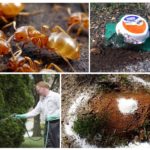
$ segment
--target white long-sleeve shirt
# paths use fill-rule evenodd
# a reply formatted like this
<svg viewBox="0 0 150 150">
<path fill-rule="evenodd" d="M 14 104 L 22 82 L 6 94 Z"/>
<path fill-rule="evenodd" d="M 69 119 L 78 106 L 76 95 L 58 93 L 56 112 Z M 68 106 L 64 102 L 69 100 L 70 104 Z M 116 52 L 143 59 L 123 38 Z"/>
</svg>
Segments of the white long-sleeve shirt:
<svg viewBox="0 0 150 150">
<path fill-rule="evenodd" d="M 41 96 L 39 101 L 36 106 L 33 110 L 25 114 L 27 118 L 31 118 L 36 116 L 36 115 L 40 114 L 40 118 L 43 123 L 46 120 L 47 116 L 60 116 L 60 95 L 58 93 L 51 91 L 49 91 L 49 94 L 45 97 Z"/>
</svg>

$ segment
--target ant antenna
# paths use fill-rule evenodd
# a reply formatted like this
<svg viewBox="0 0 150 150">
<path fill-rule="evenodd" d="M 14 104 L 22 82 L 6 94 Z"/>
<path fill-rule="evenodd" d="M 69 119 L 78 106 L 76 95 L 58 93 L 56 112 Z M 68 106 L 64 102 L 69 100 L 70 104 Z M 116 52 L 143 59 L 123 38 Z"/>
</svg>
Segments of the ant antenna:
<svg viewBox="0 0 150 150">
<path fill-rule="evenodd" d="M 71 14 L 71 8 L 69 8 L 71 7 L 67 8 L 67 11 L 70 16 L 71 16 L 72 12 Z"/>
</svg>

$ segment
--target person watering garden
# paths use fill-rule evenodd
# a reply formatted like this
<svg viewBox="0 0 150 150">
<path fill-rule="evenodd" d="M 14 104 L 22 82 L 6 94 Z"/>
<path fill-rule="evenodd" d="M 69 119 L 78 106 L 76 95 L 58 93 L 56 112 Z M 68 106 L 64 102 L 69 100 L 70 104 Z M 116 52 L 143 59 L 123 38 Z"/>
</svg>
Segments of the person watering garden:
<svg viewBox="0 0 150 150">
<path fill-rule="evenodd" d="M 17 119 L 31 118 L 37 116 L 39 113 L 41 121 L 46 121 L 45 128 L 45 135 L 44 139 L 45 147 L 51 147 L 55 148 L 59 147 L 60 141 L 60 95 L 57 93 L 50 90 L 49 91 L 49 87 L 48 83 L 42 81 L 36 84 L 36 90 L 39 95 L 40 95 L 40 99 L 38 103 L 35 108 L 31 111 L 27 113 L 23 114 L 16 114 L 15 117 Z"/>
</svg>

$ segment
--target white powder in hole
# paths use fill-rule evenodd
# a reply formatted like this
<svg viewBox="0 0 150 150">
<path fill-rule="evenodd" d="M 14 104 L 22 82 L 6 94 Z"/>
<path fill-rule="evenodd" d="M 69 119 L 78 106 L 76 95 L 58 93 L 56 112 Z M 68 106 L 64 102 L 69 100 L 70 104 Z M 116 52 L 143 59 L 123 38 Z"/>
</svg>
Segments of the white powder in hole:
<svg viewBox="0 0 150 150">
<path fill-rule="evenodd" d="M 131 98 L 129 99 L 123 98 L 119 98 L 117 99 L 119 111 L 123 114 L 126 115 L 130 114 L 134 114 L 134 113 L 138 108 L 138 104 L 137 100 Z"/>
</svg>

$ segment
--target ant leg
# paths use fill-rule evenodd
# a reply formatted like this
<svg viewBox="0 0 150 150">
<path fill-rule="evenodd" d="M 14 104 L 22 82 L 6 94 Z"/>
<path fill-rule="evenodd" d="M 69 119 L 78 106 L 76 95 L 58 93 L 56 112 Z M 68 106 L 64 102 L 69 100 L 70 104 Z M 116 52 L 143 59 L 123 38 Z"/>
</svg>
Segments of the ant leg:
<svg viewBox="0 0 150 150">
<path fill-rule="evenodd" d="M 16 27 L 16 21 L 13 21 L 13 26 L 14 30 L 18 29 Z"/>
<path fill-rule="evenodd" d="M 83 28 L 81 27 L 83 26 L 80 26 L 77 31 L 77 36 L 79 36 Z"/>
<path fill-rule="evenodd" d="M 13 27 L 16 31 L 16 21 L 12 21 L 14 22 L 11 22 L 3 26 L 2 29 L 5 29 L 11 26 L 13 26 Z"/>
<path fill-rule="evenodd" d="M 34 63 L 38 64 L 36 65 L 41 65 L 43 63 L 41 61 L 35 60 L 34 59 Z"/>
<path fill-rule="evenodd" d="M 53 67 L 59 72 L 63 72 L 63 71 L 60 67 L 53 63 L 51 63 L 51 65 L 50 63 L 46 69 L 49 69 Z"/>
<path fill-rule="evenodd" d="M 22 50 L 25 46 L 26 45 L 30 42 L 24 42 L 21 47 L 22 47 Z"/>
<path fill-rule="evenodd" d="M 14 53 L 13 54 L 12 50 L 10 51 L 12 55 L 13 60 L 17 60 L 15 59 L 17 58 L 21 55 L 22 51 L 19 46 L 16 46 L 20 49 Z"/>
<path fill-rule="evenodd" d="M 11 35 L 7 41 L 7 43 L 10 43 L 12 39 L 14 36 L 13 34 L 12 37 Z"/>
<path fill-rule="evenodd" d="M 39 14 L 43 12 L 43 10 L 39 11 L 31 12 L 21 12 L 17 15 L 24 16 L 28 16 L 35 15 Z"/>
<path fill-rule="evenodd" d="M 52 30 L 52 32 L 55 32 L 60 31 L 66 34 L 67 34 L 67 32 L 59 26 L 57 24 Z"/>
<path fill-rule="evenodd" d="M 30 57 L 25 56 L 24 59 L 28 61 L 30 66 L 33 67 L 33 65 L 34 67 L 33 62 Z"/>
<path fill-rule="evenodd" d="M 69 59 L 62 57 L 64 56 L 61 56 L 70 67 L 73 71 L 73 72 L 77 72 L 76 71 L 68 60 Z"/>
<path fill-rule="evenodd" d="M 9 21 L 3 16 L 0 17 L 4 23 L 8 23 Z"/>
<path fill-rule="evenodd" d="M 29 57 L 24 57 L 27 62 L 29 63 L 30 69 L 32 72 L 38 72 L 39 70 L 38 66 L 36 65 L 40 65 L 40 62 L 38 61 L 31 61 L 33 60 Z"/>
<path fill-rule="evenodd" d="M 18 44 L 16 44 L 16 45 L 18 49 L 18 51 L 17 51 L 13 54 L 15 58 L 17 58 L 22 54 L 22 50 Z"/>
<path fill-rule="evenodd" d="M 15 56 L 12 51 L 12 48 L 10 48 L 10 52 L 14 60 L 15 60 L 16 57 Z M 7 41 L 8 45 L 14 36 L 13 34 L 12 37 L 11 35 Z"/>
<path fill-rule="evenodd" d="M 69 8 L 71 7 L 67 8 L 67 11 L 70 16 L 71 16 L 72 12 L 71 14 L 71 8 Z"/>
<path fill-rule="evenodd" d="M 47 35 L 50 30 L 48 25 L 43 25 L 41 28 L 41 33 L 42 33 Z"/>
<path fill-rule="evenodd" d="M 77 24 L 78 23 L 73 23 L 75 24 L 70 25 L 67 30 L 68 34 L 70 32 L 71 28 Z"/>
</svg>

